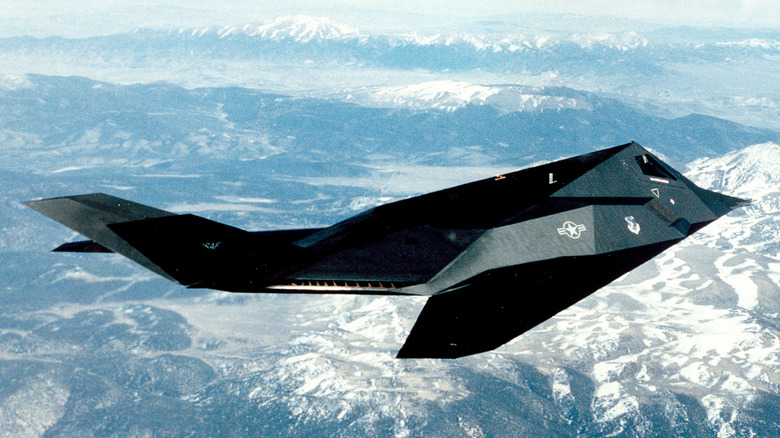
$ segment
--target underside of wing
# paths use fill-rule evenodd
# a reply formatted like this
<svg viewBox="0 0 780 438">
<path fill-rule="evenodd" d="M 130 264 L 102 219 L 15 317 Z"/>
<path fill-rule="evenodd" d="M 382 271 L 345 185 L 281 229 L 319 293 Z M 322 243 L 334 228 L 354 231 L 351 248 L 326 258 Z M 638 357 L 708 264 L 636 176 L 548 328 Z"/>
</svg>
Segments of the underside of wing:
<svg viewBox="0 0 780 438">
<path fill-rule="evenodd" d="M 113 251 L 100 244 L 96 242 L 91 240 L 85 241 L 71 242 L 63 244 L 56 248 L 51 251 L 56 252 L 73 252 L 96 253 L 113 253 Z"/>
</svg>

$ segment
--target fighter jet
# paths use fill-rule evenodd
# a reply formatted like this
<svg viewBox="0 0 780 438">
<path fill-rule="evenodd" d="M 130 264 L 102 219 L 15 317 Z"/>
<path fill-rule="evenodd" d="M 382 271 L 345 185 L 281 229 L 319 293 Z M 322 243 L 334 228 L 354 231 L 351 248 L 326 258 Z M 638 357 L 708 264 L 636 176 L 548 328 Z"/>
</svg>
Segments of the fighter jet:
<svg viewBox="0 0 780 438">
<path fill-rule="evenodd" d="M 382 205 L 325 228 L 250 232 L 190 214 L 175 214 L 100 193 L 28 201 L 26 205 L 91 239 L 62 245 L 53 251 L 115 252 L 164 277 L 189 288 L 208 288 L 233 292 L 276 293 L 420 295 L 429 297 L 397 358 L 456 358 L 495 349 L 600 289 L 715 220 L 749 201 L 701 189 L 647 150 L 634 142 Z"/>
</svg>

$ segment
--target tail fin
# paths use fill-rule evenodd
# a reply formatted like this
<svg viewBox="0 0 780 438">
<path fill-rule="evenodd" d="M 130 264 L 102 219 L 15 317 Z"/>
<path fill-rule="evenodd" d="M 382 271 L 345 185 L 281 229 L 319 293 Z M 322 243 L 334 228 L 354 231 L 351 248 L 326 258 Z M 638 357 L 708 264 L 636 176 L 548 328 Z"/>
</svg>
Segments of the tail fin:
<svg viewBox="0 0 780 438">
<path fill-rule="evenodd" d="M 268 233 L 253 233 L 193 215 L 177 215 L 104 194 L 91 194 L 26 202 L 28 206 L 90 238 L 107 249 L 125 256 L 158 274 L 190 287 L 204 287 L 234 291 L 247 291 L 260 290 L 281 272 L 301 261 L 306 251 L 283 238 L 284 234 Z"/>
<path fill-rule="evenodd" d="M 156 273 L 171 280 L 175 279 L 108 228 L 108 224 L 171 216 L 175 214 L 101 193 L 90 194 L 46 199 L 24 202 L 27 206 L 91 239 L 107 249 L 120 254 Z"/>
<path fill-rule="evenodd" d="M 107 227 L 130 244 L 177 281 L 189 287 L 202 287 L 239 292 L 259 291 L 288 269 L 303 260 L 306 250 L 277 237 L 272 233 L 252 233 L 196 216 L 187 214 L 175 216 L 112 224 Z"/>
</svg>

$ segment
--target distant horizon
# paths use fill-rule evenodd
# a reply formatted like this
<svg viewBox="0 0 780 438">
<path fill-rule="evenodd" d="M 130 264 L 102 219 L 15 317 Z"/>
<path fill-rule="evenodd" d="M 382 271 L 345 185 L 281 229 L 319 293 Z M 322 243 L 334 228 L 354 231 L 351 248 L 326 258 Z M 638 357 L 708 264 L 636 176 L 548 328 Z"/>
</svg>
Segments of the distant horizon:
<svg viewBox="0 0 780 438">
<path fill-rule="evenodd" d="M 28 36 L 41 37 L 56 36 L 79 38 L 125 32 L 138 28 L 168 29 L 182 27 L 236 25 L 267 21 L 284 15 L 302 15 L 331 18 L 373 32 L 419 31 L 424 32 L 461 32 L 482 31 L 493 26 L 509 26 L 522 31 L 648 31 L 671 27 L 768 29 L 780 30 L 780 3 L 766 0 L 728 1 L 672 1 L 654 0 L 636 5 L 605 0 L 572 1 L 568 0 L 514 2 L 503 0 L 491 3 L 490 7 L 470 1 L 445 2 L 437 0 L 419 4 L 414 2 L 294 1 L 280 5 L 257 1 L 227 6 L 200 0 L 194 1 L 175 0 L 170 2 L 150 0 L 135 2 L 121 0 L 72 2 L 65 4 L 54 4 L 41 0 L 9 0 L 0 5 L 0 37 Z"/>
</svg>

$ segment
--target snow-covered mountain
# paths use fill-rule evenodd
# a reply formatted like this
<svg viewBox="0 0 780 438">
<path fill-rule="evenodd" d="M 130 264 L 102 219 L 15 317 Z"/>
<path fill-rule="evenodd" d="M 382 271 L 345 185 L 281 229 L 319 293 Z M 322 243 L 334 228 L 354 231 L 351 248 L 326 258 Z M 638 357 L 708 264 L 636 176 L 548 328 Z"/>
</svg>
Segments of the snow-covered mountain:
<svg viewBox="0 0 780 438">
<path fill-rule="evenodd" d="M 396 46 L 412 45 L 421 46 L 465 46 L 479 51 L 502 52 L 515 52 L 527 50 L 548 50 L 554 47 L 564 45 L 574 45 L 584 49 L 604 48 L 625 51 L 649 46 L 649 40 L 635 32 L 607 33 L 576 33 L 566 34 L 550 33 L 538 35 L 515 34 L 511 35 L 439 34 L 422 34 L 415 32 L 385 35 L 360 30 L 352 25 L 328 18 L 299 15 L 278 17 L 262 23 L 237 26 L 190 28 L 180 28 L 174 31 L 166 31 L 172 35 L 179 35 L 193 37 L 209 37 L 215 35 L 221 39 L 242 37 L 278 41 L 284 40 L 305 43 L 321 41 L 345 41 L 363 45 L 380 42 Z M 136 29 L 133 34 L 148 34 L 157 32 L 149 29 Z"/>
<path fill-rule="evenodd" d="M 585 95 L 577 95 L 566 90 L 514 85 L 494 86 L 477 85 L 461 81 L 432 81 L 409 85 L 369 87 L 339 90 L 336 94 L 342 96 L 345 101 L 358 103 L 363 106 L 374 106 L 396 108 L 434 109 L 452 111 L 471 105 L 479 106 L 486 105 L 493 107 L 505 113 L 569 109 L 590 110 L 594 109 Z"/>
<path fill-rule="evenodd" d="M 134 59 L 146 62 L 162 55 L 167 60 L 197 58 L 243 61 L 264 59 L 276 62 L 306 60 L 317 64 L 335 62 L 401 68 L 416 68 L 456 70 L 476 69 L 506 73 L 515 70 L 540 72 L 577 70 L 581 73 L 597 66 L 602 75 L 661 73 L 666 65 L 684 60 L 706 62 L 725 61 L 738 55 L 758 61 L 777 54 L 780 49 L 780 37 L 773 34 L 734 40 L 726 39 L 669 40 L 659 36 L 647 37 L 632 31 L 613 33 L 570 33 L 552 32 L 537 34 L 513 33 L 489 34 L 421 34 L 416 32 L 393 34 L 371 33 L 329 18 L 297 15 L 278 17 L 269 21 L 239 25 L 168 29 L 137 29 L 129 33 L 79 39 L 17 37 L 0 39 L 0 52 L 25 57 L 36 53 L 60 56 L 64 54 L 81 55 L 88 59 L 103 57 L 104 61 L 119 60 L 123 62 Z"/>
<path fill-rule="evenodd" d="M 363 45 L 382 42 L 395 46 L 455 46 L 470 47 L 474 50 L 498 53 L 504 52 L 508 53 L 551 50 L 564 47 L 575 47 L 588 50 L 615 50 L 623 52 L 669 44 L 668 40 L 660 33 L 649 38 L 634 31 L 613 32 L 565 33 L 560 32 L 534 33 L 477 34 L 459 33 L 445 34 L 437 33 L 425 34 L 416 32 L 385 34 L 362 30 L 350 24 L 329 18 L 300 15 L 291 15 L 278 17 L 259 23 L 251 23 L 238 26 L 212 26 L 197 28 L 180 28 L 173 30 L 135 29 L 132 34 L 164 34 L 206 38 L 215 36 L 221 39 L 247 37 L 256 39 L 305 43 L 321 41 L 343 41 Z M 780 51 L 779 43 L 774 34 L 742 39 L 729 39 L 728 32 L 723 32 L 718 39 L 710 37 L 703 40 L 687 40 L 688 44 L 683 44 L 678 40 L 673 40 L 676 45 L 699 49 L 726 48 L 757 49 L 764 51 Z M 650 39 L 656 37 L 658 42 L 654 43 Z"/>
<path fill-rule="evenodd" d="M 188 34 L 194 37 L 200 37 L 215 34 L 220 38 L 239 35 L 277 41 L 290 40 L 301 43 L 307 43 L 312 41 L 335 40 L 349 41 L 361 38 L 361 33 L 356 27 L 328 18 L 296 15 L 278 17 L 270 21 L 259 24 L 247 24 L 241 27 L 233 26 L 227 26 L 219 28 L 211 28 L 211 27 L 188 29 L 181 28 L 176 31 L 177 34 Z M 134 32 L 144 32 L 140 28 Z"/>
<path fill-rule="evenodd" d="M 497 86 L 509 83 L 548 87 L 564 86 L 616 95 L 670 118 L 693 112 L 712 115 L 759 126 L 780 127 L 780 91 L 776 79 L 779 33 L 768 30 L 725 29 L 717 33 L 687 28 L 653 32 L 530 32 L 511 26 L 499 26 L 500 32 L 442 34 L 417 32 L 373 33 L 333 19 L 297 15 L 280 17 L 257 23 L 162 29 L 142 28 L 131 32 L 77 39 L 20 37 L 0 38 L 0 74 L 20 76 L 31 72 L 44 75 L 81 76 L 112 83 L 130 84 L 163 81 L 191 88 L 221 86 L 241 86 L 289 95 L 308 96 L 343 89 L 386 89 L 384 93 L 398 94 L 393 88 L 418 84 L 464 83 Z M 385 102 L 395 97 L 386 95 Z"/>
<path fill-rule="evenodd" d="M 688 175 L 701 185 L 710 187 L 714 190 L 726 192 L 742 197 L 753 200 L 753 204 L 745 210 L 748 214 L 757 210 L 763 213 L 772 213 L 780 211 L 780 205 L 775 203 L 780 194 L 780 168 L 777 164 L 777 159 L 780 155 L 780 144 L 768 143 L 755 145 L 714 158 L 703 158 L 690 163 Z"/>
<path fill-rule="evenodd" d="M 162 47 L 175 48 L 187 41 L 199 41 L 235 51 L 242 47 L 251 56 L 252 47 L 248 42 L 294 43 L 306 46 L 320 45 L 322 51 L 316 59 L 327 59 L 328 49 L 334 47 L 320 44 L 326 42 L 351 44 L 357 59 L 381 61 L 393 56 L 392 51 L 401 56 L 414 53 L 414 49 L 438 48 L 443 50 L 440 61 L 463 62 L 463 56 L 478 56 L 484 67 L 489 67 L 503 58 L 506 64 L 508 55 L 529 56 L 535 52 L 556 54 L 560 61 L 568 62 L 567 56 L 598 52 L 603 59 L 608 52 L 662 55 L 656 62 L 673 59 L 677 56 L 671 54 L 676 49 L 689 56 L 699 53 L 708 58 L 718 50 L 726 56 L 734 49 L 743 54 L 751 53 L 763 55 L 780 51 L 779 36 L 774 34 L 742 39 L 728 39 L 728 31 L 719 39 L 681 40 L 664 38 L 660 33 L 649 38 L 634 31 L 581 33 L 575 32 L 472 34 L 423 34 L 416 32 L 385 34 L 366 31 L 349 24 L 329 18 L 300 15 L 279 16 L 265 22 L 237 25 L 168 29 L 139 28 L 129 33 L 69 41 L 77 46 L 87 44 L 98 50 L 106 50 L 116 43 L 133 41 L 137 44 L 168 42 Z M 38 39 L 19 37 L 6 39 L 6 42 L 41 48 L 50 47 L 62 47 L 66 40 L 55 38 Z M 444 60 L 443 54 L 458 53 L 462 55 Z M 205 49 L 205 46 L 189 45 L 191 49 Z M 452 52 L 448 47 L 471 52 Z M 361 51 L 360 46 L 370 50 Z M 458 68 L 455 63 L 449 68 Z M 154 49 L 151 44 L 145 48 Z"/>
<path fill-rule="evenodd" d="M 22 88 L 0 90 L 0 102 L 7 116 L 0 123 L 5 163 L 40 172 L 66 172 L 79 168 L 107 168 L 115 164 L 157 169 L 156 174 L 174 165 L 213 167 L 216 160 L 262 161 L 262 166 L 285 168 L 294 160 L 335 163 L 375 161 L 390 167 L 413 163 L 457 166 L 495 165 L 515 167 L 535 161 L 556 159 L 634 140 L 683 163 L 700 156 L 720 154 L 755 143 L 779 140 L 778 131 L 753 128 L 717 118 L 695 115 L 671 119 L 656 116 L 611 97 L 559 87 L 486 86 L 460 82 L 427 82 L 407 86 L 362 88 L 322 92 L 319 97 L 303 98 L 258 92 L 252 89 L 216 87 L 190 90 L 169 84 L 141 84 L 124 86 L 78 78 L 27 76 Z M 106 157 L 107 151 L 122 151 Z M 41 145 L 31 151 L 29 144 Z"/>
<path fill-rule="evenodd" d="M 752 204 L 725 218 L 712 226 L 712 234 L 716 236 L 728 236 L 728 244 L 754 252 L 780 259 L 780 169 L 777 164 L 777 157 L 780 152 L 780 146 L 775 143 L 766 143 L 753 146 L 712 159 L 705 158 L 697 160 L 689 164 L 690 169 L 689 176 L 700 185 L 737 196 L 752 200 Z M 719 246 L 727 244 L 712 237 L 710 245 Z M 700 238 L 704 239 L 709 234 L 705 233 Z M 779 278 L 775 277 L 773 281 L 777 284 Z"/>
</svg>

